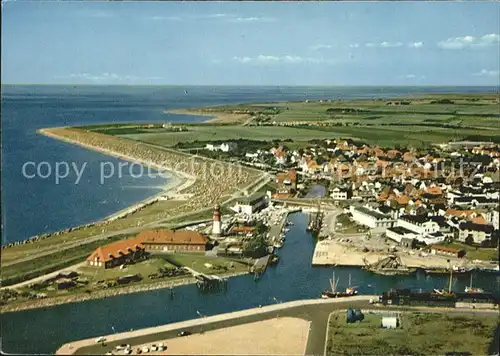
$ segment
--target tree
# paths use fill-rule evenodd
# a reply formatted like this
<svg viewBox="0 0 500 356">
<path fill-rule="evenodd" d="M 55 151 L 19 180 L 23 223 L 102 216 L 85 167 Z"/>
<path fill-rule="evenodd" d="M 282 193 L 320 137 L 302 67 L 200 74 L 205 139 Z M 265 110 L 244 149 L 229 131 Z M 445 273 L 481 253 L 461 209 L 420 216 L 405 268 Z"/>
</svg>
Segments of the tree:
<svg viewBox="0 0 500 356">
<path fill-rule="evenodd" d="M 267 254 L 267 244 L 263 236 L 264 235 L 260 235 L 250 241 L 244 246 L 243 253 L 245 257 L 259 258 Z"/>
<path fill-rule="evenodd" d="M 474 240 L 472 236 L 470 235 L 468 236 L 467 236 L 465 240 L 465 244 L 470 245 L 472 245 L 474 242 Z"/>
</svg>

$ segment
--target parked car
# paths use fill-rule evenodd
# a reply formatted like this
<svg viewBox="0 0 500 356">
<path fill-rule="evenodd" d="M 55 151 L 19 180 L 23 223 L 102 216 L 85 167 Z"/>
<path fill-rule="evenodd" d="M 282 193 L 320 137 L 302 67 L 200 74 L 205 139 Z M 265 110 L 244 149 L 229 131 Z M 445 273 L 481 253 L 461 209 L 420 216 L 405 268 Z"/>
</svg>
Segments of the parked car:
<svg viewBox="0 0 500 356">
<path fill-rule="evenodd" d="M 178 333 L 178 335 L 179 337 L 192 335 L 192 333 L 188 331 L 182 331 Z"/>
</svg>

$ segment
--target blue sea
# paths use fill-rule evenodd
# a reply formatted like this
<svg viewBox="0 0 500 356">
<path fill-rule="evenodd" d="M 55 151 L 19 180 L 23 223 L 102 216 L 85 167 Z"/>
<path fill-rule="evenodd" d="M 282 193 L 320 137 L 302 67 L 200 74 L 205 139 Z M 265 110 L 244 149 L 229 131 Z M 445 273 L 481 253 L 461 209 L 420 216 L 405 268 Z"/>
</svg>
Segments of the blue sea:
<svg viewBox="0 0 500 356">
<path fill-rule="evenodd" d="M 265 87 L 249 86 L 245 87 L 205 86 L 193 87 L 173 86 L 28 86 L 2 85 L 2 221 L 3 225 L 2 244 L 22 240 L 34 235 L 58 230 L 95 221 L 157 193 L 165 182 L 158 178 L 138 177 L 137 167 L 122 170 L 123 174 L 102 180 L 101 175 L 110 173 L 111 165 L 117 171 L 120 160 L 36 134 L 36 129 L 48 127 L 125 122 L 198 122 L 207 118 L 196 116 L 165 114 L 163 110 L 225 104 L 313 99 L 391 97 L 410 94 L 456 92 L 497 92 L 496 87 Z M 57 164 L 62 177 L 69 167 L 67 177 L 56 180 Z"/>
</svg>

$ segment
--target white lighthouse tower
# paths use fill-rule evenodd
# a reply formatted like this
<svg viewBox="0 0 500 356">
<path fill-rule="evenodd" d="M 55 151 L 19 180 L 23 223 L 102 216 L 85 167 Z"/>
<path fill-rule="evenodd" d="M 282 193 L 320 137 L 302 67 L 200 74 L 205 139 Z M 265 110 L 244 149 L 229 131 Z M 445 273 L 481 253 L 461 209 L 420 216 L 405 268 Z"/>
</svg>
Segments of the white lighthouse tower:
<svg viewBox="0 0 500 356">
<path fill-rule="evenodd" d="M 221 234 L 221 220 L 220 207 L 218 204 L 214 206 L 213 213 L 213 218 L 212 235 L 215 237 L 219 237 Z"/>
</svg>

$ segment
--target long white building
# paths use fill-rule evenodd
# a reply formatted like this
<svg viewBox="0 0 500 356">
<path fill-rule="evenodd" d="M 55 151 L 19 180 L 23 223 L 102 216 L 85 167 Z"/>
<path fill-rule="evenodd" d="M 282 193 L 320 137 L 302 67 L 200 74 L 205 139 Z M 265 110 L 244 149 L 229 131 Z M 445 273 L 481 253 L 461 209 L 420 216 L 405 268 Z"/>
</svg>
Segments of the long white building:
<svg viewBox="0 0 500 356">
<path fill-rule="evenodd" d="M 394 225 L 395 221 L 390 215 L 384 214 L 378 211 L 367 206 L 351 206 L 350 211 L 354 219 L 358 224 L 367 226 L 374 229 L 377 228 L 388 228 Z"/>
</svg>

